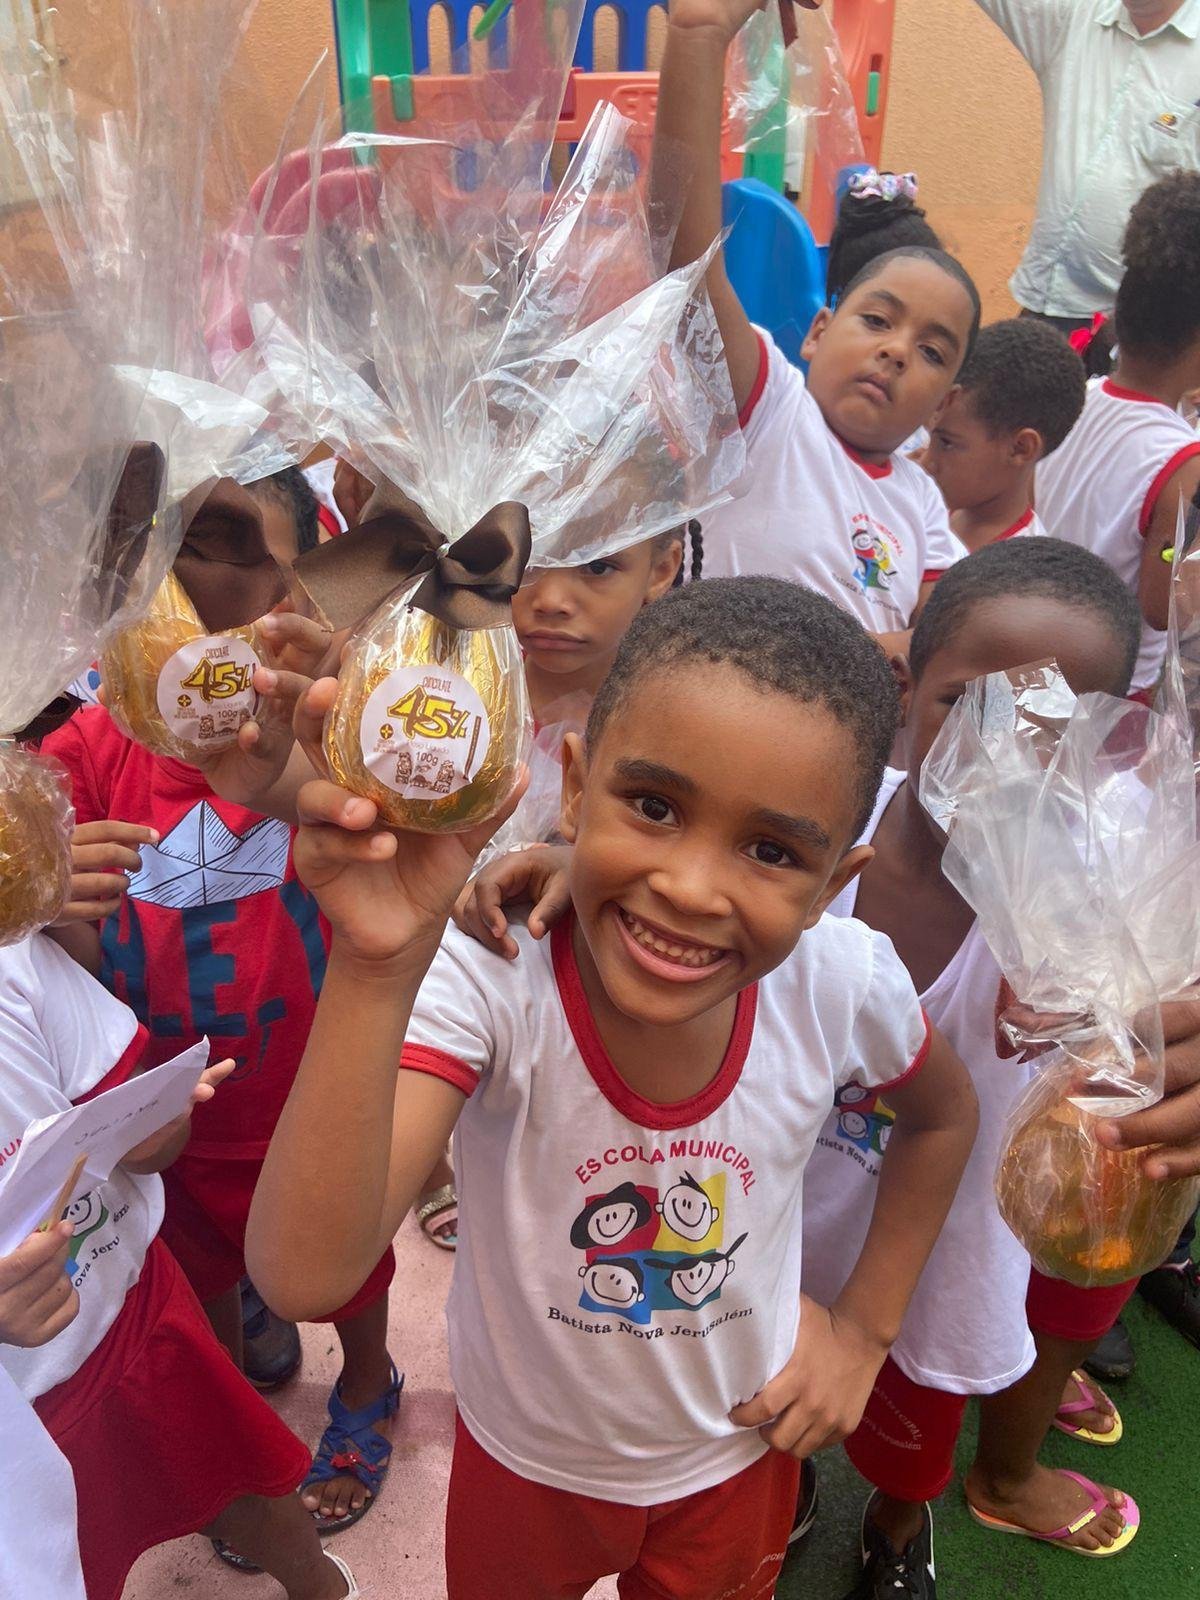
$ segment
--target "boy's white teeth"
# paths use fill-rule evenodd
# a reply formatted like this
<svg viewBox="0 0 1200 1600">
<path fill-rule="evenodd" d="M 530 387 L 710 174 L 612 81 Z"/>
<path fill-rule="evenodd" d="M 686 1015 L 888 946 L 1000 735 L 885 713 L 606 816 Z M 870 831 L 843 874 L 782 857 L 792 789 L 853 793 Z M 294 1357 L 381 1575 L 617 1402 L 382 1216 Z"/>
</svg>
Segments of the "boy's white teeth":
<svg viewBox="0 0 1200 1600">
<path fill-rule="evenodd" d="M 631 914 L 622 909 L 621 914 L 625 926 L 636 942 L 649 951 L 686 966 L 698 968 L 710 965 L 720 959 L 724 952 L 718 948 L 694 945 L 681 945 L 664 938 L 650 929 Z"/>
</svg>

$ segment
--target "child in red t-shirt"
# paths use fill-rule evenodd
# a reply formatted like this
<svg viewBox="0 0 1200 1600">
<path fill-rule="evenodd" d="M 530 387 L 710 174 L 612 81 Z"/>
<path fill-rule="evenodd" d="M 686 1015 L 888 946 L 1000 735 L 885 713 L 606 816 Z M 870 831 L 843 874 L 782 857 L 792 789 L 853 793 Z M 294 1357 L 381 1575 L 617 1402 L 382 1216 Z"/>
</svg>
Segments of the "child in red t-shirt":
<svg viewBox="0 0 1200 1600">
<path fill-rule="evenodd" d="M 291 862 L 292 833 L 288 825 L 218 798 L 199 769 L 156 756 L 122 735 L 103 706 L 83 709 L 43 744 L 70 772 L 77 822 L 85 827 L 110 819 L 147 826 L 158 837 L 141 845 L 141 863 L 100 930 L 99 975 L 149 1030 L 148 1065 L 166 1060 L 203 1035 L 238 1064 L 223 1094 L 199 1110 L 187 1150 L 166 1176 L 167 1201 L 162 1236 L 178 1259 L 221 1341 L 242 1364 L 241 1281 L 245 1224 L 260 1167 L 304 1048 L 325 968 L 328 937 L 315 902 L 296 879 Z M 387 1291 L 395 1266 L 390 1247 L 351 1301 L 331 1316 L 343 1348 L 343 1372 L 330 1397 L 330 1421 L 301 1494 L 323 1534 L 336 1532 L 365 1514 L 380 1486 L 391 1454 L 389 1432 L 402 1385 L 386 1349 Z M 285 564 L 316 542 L 316 502 L 298 469 L 290 469 L 236 494 L 227 483 L 221 491 Z"/>
</svg>

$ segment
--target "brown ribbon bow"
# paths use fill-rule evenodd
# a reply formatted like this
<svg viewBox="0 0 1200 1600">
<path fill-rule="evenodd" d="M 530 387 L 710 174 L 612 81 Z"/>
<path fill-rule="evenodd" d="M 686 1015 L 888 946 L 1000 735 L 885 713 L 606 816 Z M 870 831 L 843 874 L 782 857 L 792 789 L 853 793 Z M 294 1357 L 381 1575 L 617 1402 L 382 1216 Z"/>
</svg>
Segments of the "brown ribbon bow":
<svg viewBox="0 0 1200 1600">
<path fill-rule="evenodd" d="M 409 603 L 450 626 L 469 631 L 499 627 L 511 622 L 511 598 L 518 588 L 532 549 L 527 507 L 517 502 L 503 502 L 492 508 L 463 536 L 450 544 L 418 506 L 390 485 L 376 492 L 365 509 L 365 520 L 356 528 L 298 558 L 294 565 L 295 577 L 333 629 L 354 628 L 398 590 L 426 575 Z"/>
<path fill-rule="evenodd" d="M 183 501 L 184 538 L 172 568 L 208 631 L 218 633 L 245 626 L 267 613 L 285 597 L 288 585 L 282 570 L 266 544 L 261 504 L 244 488 L 230 478 L 207 483 Z"/>
</svg>

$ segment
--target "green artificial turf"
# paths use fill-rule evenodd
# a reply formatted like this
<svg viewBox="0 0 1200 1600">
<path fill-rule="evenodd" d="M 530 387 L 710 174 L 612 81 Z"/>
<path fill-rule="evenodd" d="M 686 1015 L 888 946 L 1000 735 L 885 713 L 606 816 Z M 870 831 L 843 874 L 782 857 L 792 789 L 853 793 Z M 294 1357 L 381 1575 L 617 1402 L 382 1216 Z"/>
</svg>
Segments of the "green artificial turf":
<svg viewBox="0 0 1200 1600">
<path fill-rule="evenodd" d="M 1055 1431 L 1042 1454 L 1047 1464 L 1069 1467 L 1130 1492 L 1141 1508 L 1143 1525 L 1132 1547 L 1111 1560 L 1087 1560 L 1024 1540 L 987 1532 L 970 1520 L 962 1498 L 961 1475 L 972 1458 L 977 1423 L 971 1406 L 958 1453 L 959 1478 L 934 1507 L 938 1600 L 1200 1600 L 1200 1449 L 1196 1448 L 1200 1418 L 1200 1354 L 1135 1297 L 1124 1316 L 1137 1350 L 1137 1370 L 1129 1380 L 1108 1386 L 1126 1424 L 1123 1442 L 1109 1450 L 1076 1443 Z M 858 1526 L 867 1490 L 839 1449 L 818 1458 L 822 1512 L 806 1548 L 789 1562 L 776 1592 L 777 1600 L 841 1600 L 854 1583 L 858 1564 Z"/>
</svg>

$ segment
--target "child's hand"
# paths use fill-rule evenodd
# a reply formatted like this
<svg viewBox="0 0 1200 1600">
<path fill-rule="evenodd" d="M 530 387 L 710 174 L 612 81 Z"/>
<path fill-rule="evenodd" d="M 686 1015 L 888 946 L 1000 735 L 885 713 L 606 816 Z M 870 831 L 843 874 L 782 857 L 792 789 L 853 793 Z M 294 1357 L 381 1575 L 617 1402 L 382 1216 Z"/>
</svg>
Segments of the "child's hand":
<svg viewBox="0 0 1200 1600">
<path fill-rule="evenodd" d="M 801 1320 L 793 1353 L 785 1367 L 753 1399 L 731 1410 L 731 1421 L 742 1427 L 757 1427 L 764 1440 L 774 1449 L 802 1459 L 847 1437 L 858 1425 L 888 1349 L 860 1326 L 801 1295 Z"/>
<path fill-rule="evenodd" d="M 79 1297 L 65 1271 L 73 1230 L 70 1222 L 61 1221 L 42 1232 L 33 1233 L 10 1256 L 0 1258 L 0 1343 L 32 1349 L 50 1341 L 73 1321 L 79 1309 Z"/>
<path fill-rule="evenodd" d="M 508 932 L 504 906 L 525 902 L 532 906 L 526 924 L 533 938 L 540 939 L 558 922 L 570 905 L 566 867 L 570 857 L 570 846 L 539 846 L 510 853 L 489 863 L 469 882 L 456 901 L 452 916 L 457 926 L 486 947 L 512 961 L 518 956 L 518 946 Z"/>
<path fill-rule="evenodd" d="M 212 1099 L 218 1087 L 235 1069 L 233 1058 L 227 1058 L 206 1068 L 196 1084 L 187 1110 L 152 1134 L 124 1155 L 121 1164 L 127 1171 L 145 1174 L 163 1170 L 175 1160 L 187 1140 L 193 1108 Z"/>
<path fill-rule="evenodd" d="M 101 921 L 118 909 L 129 888 L 129 875 L 141 868 L 139 845 L 158 843 L 159 835 L 154 829 L 121 821 L 105 819 L 75 827 L 71 844 L 72 874 L 69 901 L 53 926 L 65 926 L 73 923 Z"/>
<path fill-rule="evenodd" d="M 254 809 L 283 777 L 295 744 L 293 725 L 296 706 L 317 675 L 326 668 L 334 647 L 334 636 L 310 619 L 279 607 L 257 623 L 270 645 L 274 667 L 258 667 L 252 680 L 260 698 L 256 716 L 241 725 L 236 742 L 217 751 L 207 760 L 199 763 L 212 787 L 223 797 Z"/>
<path fill-rule="evenodd" d="M 301 825 L 293 851 L 297 875 L 315 897 L 344 949 L 363 962 L 384 963 L 415 948 L 435 949 L 477 854 L 513 811 L 523 789 L 523 782 L 498 816 L 468 832 L 452 834 L 400 833 L 377 824 L 377 806 L 321 779 L 301 788 L 298 806 Z"/>
<path fill-rule="evenodd" d="M 701 27 L 714 27 L 731 40 L 757 11 L 763 10 L 766 3 L 774 3 L 774 0 L 671 0 L 669 7 L 669 21 L 682 28 Z M 819 10 L 823 0 L 795 0 L 803 9 Z M 793 0 L 783 0 L 783 4 L 790 6 Z"/>
</svg>

